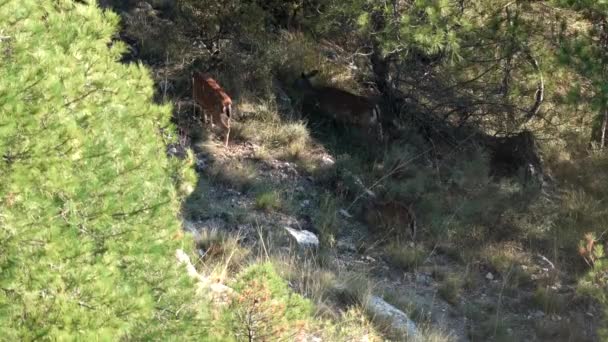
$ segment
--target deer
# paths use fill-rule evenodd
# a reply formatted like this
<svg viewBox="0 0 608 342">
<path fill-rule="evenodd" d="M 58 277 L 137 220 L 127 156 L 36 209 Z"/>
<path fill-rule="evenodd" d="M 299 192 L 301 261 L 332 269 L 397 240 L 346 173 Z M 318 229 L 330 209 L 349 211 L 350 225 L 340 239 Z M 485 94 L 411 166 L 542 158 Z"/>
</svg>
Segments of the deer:
<svg viewBox="0 0 608 342">
<path fill-rule="evenodd" d="M 214 121 L 219 122 L 225 134 L 225 139 L 224 143 L 227 148 L 228 144 L 230 131 L 230 123 L 232 112 L 232 101 L 224 89 L 208 74 L 195 71 L 192 75 L 192 87 L 194 104 L 200 106 L 205 117 L 209 116 L 213 128 Z"/>
<path fill-rule="evenodd" d="M 409 236 L 415 243 L 418 227 L 415 213 L 412 202 L 408 204 L 400 201 L 382 200 L 373 200 L 364 204 L 363 219 L 372 228 L 378 229 L 385 232 L 391 232 L 398 237 L 404 237 Z"/>
<path fill-rule="evenodd" d="M 368 133 L 372 133 L 377 138 L 382 139 L 382 129 L 380 121 L 380 108 L 375 102 L 365 97 L 353 94 L 347 91 L 338 88 L 326 86 L 313 86 L 310 79 L 319 73 L 318 69 L 308 73 L 302 72 L 300 77 L 294 82 L 294 88 L 302 93 L 304 101 L 311 103 L 324 114 L 330 116 L 337 122 L 353 125 L 367 130 Z"/>
</svg>

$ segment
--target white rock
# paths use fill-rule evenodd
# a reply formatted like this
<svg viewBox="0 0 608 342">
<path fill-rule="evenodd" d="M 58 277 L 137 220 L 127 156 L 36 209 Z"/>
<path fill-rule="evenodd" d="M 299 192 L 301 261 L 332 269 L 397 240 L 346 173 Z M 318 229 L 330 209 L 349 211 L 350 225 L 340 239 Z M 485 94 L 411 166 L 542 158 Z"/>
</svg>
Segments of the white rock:
<svg viewBox="0 0 608 342">
<path fill-rule="evenodd" d="M 371 296 L 366 305 L 368 310 L 375 316 L 390 323 L 391 328 L 396 332 L 403 334 L 410 338 L 408 340 L 418 341 L 421 337 L 414 322 L 406 314 L 385 301 L 379 297 L 375 296 Z"/>
<path fill-rule="evenodd" d="M 486 275 L 486 279 L 489 280 L 493 280 L 494 278 L 493 274 L 490 272 L 489 271 Z"/>
<path fill-rule="evenodd" d="M 340 209 L 339 212 L 341 215 L 347 218 L 353 218 L 351 217 L 353 216 L 344 209 Z"/>
<path fill-rule="evenodd" d="M 284 227 L 287 232 L 292 236 L 301 247 L 318 247 L 319 243 L 317 236 L 313 233 L 309 231 L 305 230 L 298 230 L 288 227 Z"/>
<path fill-rule="evenodd" d="M 327 155 L 323 155 L 321 159 L 321 165 L 324 166 L 332 166 L 335 164 L 335 160 L 329 156 Z"/>
</svg>

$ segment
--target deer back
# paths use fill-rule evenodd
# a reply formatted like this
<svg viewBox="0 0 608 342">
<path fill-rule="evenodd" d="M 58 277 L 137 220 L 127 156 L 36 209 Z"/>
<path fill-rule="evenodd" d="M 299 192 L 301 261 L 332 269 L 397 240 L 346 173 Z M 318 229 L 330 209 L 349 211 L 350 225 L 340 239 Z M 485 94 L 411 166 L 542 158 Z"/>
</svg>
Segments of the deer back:
<svg viewBox="0 0 608 342">
<path fill-rule="evenodd" d="M 230 118 L 231 112 L 232 100 L 225 91 L 210 75 L 197 72 L 193 73 L 193 100 L 197 103 L 206 111 L 211 112 L 211 114 L 221 113 L 223 112 Z"/>
<path fill-rule="evenodd" d="M 365 97 L 356 95 L 338 88 L 326 86 L 313 86 L 309 78 L 317 74 L 317 70 L 308 74 L 302 73 L 301 77 L 295 82 L 295 87 L 303 93 L 304 99 L 315 104 L 321 112 L 331 116 L 337 121 L 358 126 L 370 128 L 379 124 L 379 117 L 380 113 L 379 108 L 375 102 Z"/>
<path fill-rule="evenodd" d="M 373 102 L 366 98 L 361 96 L 355 95 L 343 90 L 331 87 L 320 87 L 314 89 L 313 94 L 317 102 L 319 107 L 322 111 L 331 115 L 338 121 L 364 127 L 372 126 L 378 123 L 379 115 L 377 106 Z"/>
</svg>

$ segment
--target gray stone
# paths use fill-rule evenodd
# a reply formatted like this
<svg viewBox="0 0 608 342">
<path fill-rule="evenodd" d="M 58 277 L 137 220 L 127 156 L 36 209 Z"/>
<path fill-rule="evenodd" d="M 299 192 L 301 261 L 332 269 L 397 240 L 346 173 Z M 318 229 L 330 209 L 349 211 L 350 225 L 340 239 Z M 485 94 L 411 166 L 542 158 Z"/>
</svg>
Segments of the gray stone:
<svg viewBox="0 0 608 342">
<path fill-rule="evenodd" d="M 309 231 L 305 230 L 298 230 L 288 227 L 284 227 L 288 233 L 297 243 L 300 247 L 307 248 L 314 248 L 318 247 L 319 243 L 317 236 L 313 233 Z"/>
<path fill-rule="evenodd" d="M 405 335 L 409 338 L 408 341 L 413 339 L 413 340 L 417 341 L 421 339 L 421 337 L 414 322 L 403 312 L 385 301 L 379 297 L 375 296 L 371 296 L 367 303 L 367 308 L 374 316 L 390 323 L 390 328 L 397 333 Z"/>
</svg>

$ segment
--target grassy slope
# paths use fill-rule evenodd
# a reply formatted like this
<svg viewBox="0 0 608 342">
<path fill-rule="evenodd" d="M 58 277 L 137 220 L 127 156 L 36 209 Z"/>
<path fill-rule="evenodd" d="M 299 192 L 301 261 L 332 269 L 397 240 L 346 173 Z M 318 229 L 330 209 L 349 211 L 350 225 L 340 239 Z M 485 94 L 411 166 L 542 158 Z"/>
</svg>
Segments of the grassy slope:
<svg viewBox="0 0 608 342">
<path fill-rule="evenodd" d="M 297 75 L 297 70 L 319 67 L 327 74 L 332 74 L 347 87 L 352 83 L 352 76 L 341 67 L 324 61 L 313 44 L 297 35 L 283 35 L 271 43 L 259 43 L 273 55 L 255 55 L 229 46 L 226 65 L 216 72 L 225 87 L 238 93 L 239 115 L 234 126 L 234 144 L 227 150 L 218 147 L 211 136 L 190 123 L 190 106 L 180 103 L 188 93 L 187 66 L 169 57 L 168 64 L 157 67 L 159 81 L 167 77 L 176 87 L 166 99 L 175 103 L 180 126 L 193 137 L 198 158 L 207 162 L 195 191 L 185 204 L 185 216 L 205 232 L 199 243 L 207 253 L 199 262 L 200 269 L 228 283 L 246 266 L 269 260 L 298 292 L 310 298 L 317 312 L 309 318 L 310 330 L 322 335 L 336 333 L 340 340 L 360 335 L 364 331 L 375 336 L 382 325 L 373 326 L 361 316 L 363 309 L 360 304 L 367 293 L 374 291 L 413 315 L 423 324 L 450 325 L 450 318 L 437 315 L 437 307 L 446 308 L 452 315 L 469 318 L 469 332 L 476 340 L 509 339 L 535 334 L 540 338 L 560 337 L 581 340 L 593 335 L 597 322 L 585 314 L 598 312 L 587 304 L 590 298 L 568 289 L 586 274 L 576 258 L 576 247 L 584 231 L 602 225 L 604 215 L 600 205 L 605 196 L 602 185 L 604 159 L 601 155 L 579 160 L 572 154 L 546 147 L 547 164 L 553 171 L 560 188 L 558 200 L 545 198 L 526 189 L 517 179 L 496 183 L 487 177 L 487 162 L 484 151 L 473 148 L 456 151 L 439 145 L 444 157 L 440 162 L 423 152 L 428 148 L 413 131 L 402 144 L 388 150 L 356 153 L 347 132 L 337 135 L 322 122 L 313 119 L 300 121 L 296 104 L 285 100 L 285 87 L 278 88 L 267 75 L 254 75 L 243 70 L 258 70 L 257 65 L 276 66 L 281 73 Z M 360 193 L 357 178 L 369 186 L 392 170 L 396 172 L 372 190 L 385 198 L 414 201 L 420 229 L 418 244 L 393 239 L 388 231 L 371 231 L 358 220 L 346 220 L 337 213 L 338 208 L 350 207 L 354 196 Z M 283 225 L 294 221 L 319 233 L 323 245 L 318 258 L 302 260 L 286 250 L 287 241 L 282 232 Z M 400 280 L 399 286 L 388 286 L 382 280 L 398 273 L 400 278 L 429 278 L 429 288 L 422 286 L 417 295 L 436 293 L 438 299 L 404 301 L 404 287 L 421 285 Z M 177 38 L 168 46 L 151 47 L 147 54 L 173 55 L 169 48 L 204 58 L 204 52 L 178 45 L 188 39 Z M 353 213 L 366 209 L 360 201 L 350 208 Z M 358 264 L 355 259 L 367 256 L 377 261 Z M 338 161 L 333 167 L 325 164 L 328 154 Z M 316 326 L 314 317 L 328 318 L 328 322 Z M 555 272 L 538 254 L 553 261 Z M 554 324 L 558 317 L 568 323 Z"/>
</svg>

